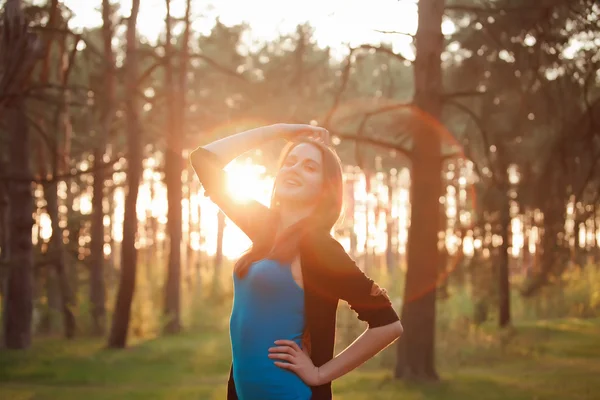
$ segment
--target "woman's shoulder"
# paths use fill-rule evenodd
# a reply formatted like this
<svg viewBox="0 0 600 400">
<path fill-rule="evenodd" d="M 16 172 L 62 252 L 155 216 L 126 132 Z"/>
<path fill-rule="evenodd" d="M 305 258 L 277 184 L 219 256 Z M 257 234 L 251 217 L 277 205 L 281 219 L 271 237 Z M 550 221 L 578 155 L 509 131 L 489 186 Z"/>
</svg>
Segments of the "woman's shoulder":
<svg viewBox="0 0 600 400">
<path fill-rule="evenodd" d="M 304 248 L 314 250 L 325 249 L 329 249 L 333 247 L 341 246 L 341 244 L 328 232 L 323 229 L 310 229 L 305 231 L 302 235 L 301 244 Z"/>
<path fill-rule="evenodd" d="M 301 243 L 302 256 L 315 263 L 321 268 L 334 269 L 332 270 L 345 269 L 354 266 L 354 260 L 348 254 L 341 243 L 328 232 L 319 230 L 313 230 L 304 234 Z"/>
</svg>

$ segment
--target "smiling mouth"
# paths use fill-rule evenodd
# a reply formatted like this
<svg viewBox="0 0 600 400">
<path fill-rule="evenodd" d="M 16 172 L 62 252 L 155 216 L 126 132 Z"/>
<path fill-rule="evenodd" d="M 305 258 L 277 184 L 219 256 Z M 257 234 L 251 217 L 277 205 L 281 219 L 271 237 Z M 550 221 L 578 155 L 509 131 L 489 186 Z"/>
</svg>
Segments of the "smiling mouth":
<svg viewBox="0 0 600 400">
<path fill-rule="evenodd" d="M 289 178 L 284 180 L 285 183 L 290 186 L 301 186 L 301 183 L 297 180 L 293 178 Z"/>
</svg>

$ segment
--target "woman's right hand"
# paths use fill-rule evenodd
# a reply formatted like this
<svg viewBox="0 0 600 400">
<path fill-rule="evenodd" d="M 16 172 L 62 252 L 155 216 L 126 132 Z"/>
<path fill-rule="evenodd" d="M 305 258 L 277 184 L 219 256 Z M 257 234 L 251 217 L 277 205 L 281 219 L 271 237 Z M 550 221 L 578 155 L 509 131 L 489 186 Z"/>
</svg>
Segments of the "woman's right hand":
<svg viewBox="0 0 600 400">
<path fill-rule="evenodd" d="M 298 138 L 306 137 L 322 141 L 325 145 L 330 145 L 330 135 L 328 131 L 324 128 L 307 124 L 278 124 L 278 130 L 280 130 L 283 137 L 287 140 L 292 141 Z"/>
</svg>

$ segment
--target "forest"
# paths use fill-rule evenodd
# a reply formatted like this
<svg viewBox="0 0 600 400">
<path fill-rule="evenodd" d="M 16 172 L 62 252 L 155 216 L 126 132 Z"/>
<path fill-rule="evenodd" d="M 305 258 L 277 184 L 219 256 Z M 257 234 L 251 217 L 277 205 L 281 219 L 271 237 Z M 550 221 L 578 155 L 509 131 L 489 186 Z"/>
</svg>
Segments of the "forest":
<svg viewBox="0 0 600 400">
<path fill-rule="evenodd" d="M 251 242 L 206 196 L 188 161 L 190 151 L 216 139 L 259 126 L 284 122 L 325 126 L 344 165 L 345 214 L 332 232 L 363 271 L 385 287 L 405 329 L 401 339 L 332 385 L 337 399 L 594 399 L 600 389 L 600 211 L 600 4 L 594 0 L 400 0 L 415 7 L 416 31 L 380 29 L 381 42 L 342 43 L 343 52 L 320 44 L 310 19 L 273 40 L 248 44 L 252 23 L 228 24 L 216 18 L 208 32 L 200 32 L 193 22 L 211 3 L 191 0 L 163 0 L 165 12 L 155 43 L 140 33 L 141 15 L 148 2 L 97 0 L 101 25 L 75 29 L 76 13 L 62 0 L 0 0 L 0 243 L 0 392 L 12 399 L 223 399 L 231 360 L 228 326 L 233 297 L 232 266 Z M 228 165 L 232 196 L 269 203 L 279 142 L 243 155 Z M 335 352 L 345 349 L 365 328 L 347 304 L 339 302 Z"/>
</svg>

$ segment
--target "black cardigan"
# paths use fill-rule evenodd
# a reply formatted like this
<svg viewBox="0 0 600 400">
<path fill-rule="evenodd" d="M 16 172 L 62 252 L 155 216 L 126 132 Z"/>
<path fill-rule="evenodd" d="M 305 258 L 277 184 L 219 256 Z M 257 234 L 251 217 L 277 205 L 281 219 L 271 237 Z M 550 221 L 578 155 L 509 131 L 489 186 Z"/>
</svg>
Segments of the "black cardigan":
<svg viewBox="0 0 600 400">
<path fill-rule="evenodd" d="M 388 299 L 384 294 L 372 295 L 372 290 L 376 284 L 363 273 L 345 251 L 339 242 L 324 230 L 312 229 L 301 238 L 299 247 L 305 297 L 305 320 L 310 342 L 310 356 L 315 366 L 321 366 L 333 358 L 335 337 L 337 307 L 339 299 L 345 300 L 357 314 L 359 319 L 368 323 L 369 327 L 380 327 L 400 320 Z M 227 190 L 227 173 L 223 171 L 224 163 L 214 154 L 200 147 L 191 153 L 190 160 L 195 171 L 205 190 L 205 194 L 255 243 L 259 242 L 269 230 L 268 224 L 272 219 L 272 214 L 269 208 L 256 201 L 237 203 L 232 199 Z M 328 400 L 332 399 L 331 382 L 312 388 L 312 400 Z M 227 400 L 237 400 L 231 368 L 228 383 Z"/>
</svg>

